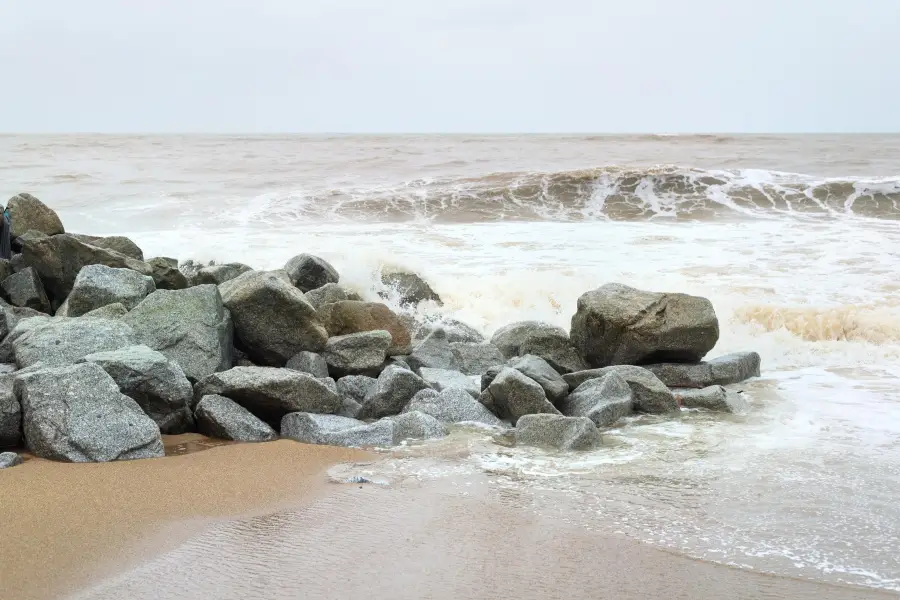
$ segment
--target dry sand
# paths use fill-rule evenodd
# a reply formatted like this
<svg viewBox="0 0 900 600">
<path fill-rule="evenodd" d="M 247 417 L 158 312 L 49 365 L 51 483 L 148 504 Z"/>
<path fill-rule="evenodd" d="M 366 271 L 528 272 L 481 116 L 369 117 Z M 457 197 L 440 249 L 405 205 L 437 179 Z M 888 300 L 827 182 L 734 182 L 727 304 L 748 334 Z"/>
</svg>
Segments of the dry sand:
<svg viewBox="0 0 900 600">
<path fill-rule="evenodd" d="M 22 600 L 55 598 L 103 581 L 86 596 L 93 599 L 163 600 L 196 598 L 289 600 L 294 598 L 437 599 L 653 599 L 784 598 L 816 600 L 895 597 L 889 594 L 775 577 L 691 560 L 529 510 L 523 496 L 493 488 L 486 477 L 464 480 L 447 479 L 389 486 L 325 484 L 324 468 L 336 462 L 372 459 L 366 453 L 280 441 L 266 444 L 222 446 L 203 452 L 154 460 L 98 465 L 62 465 L 35 460 L 0 474 L 0 534 L 0 598 Z M 174 453 L 207 445 L 201 437 L 183 438 L 169 448 Z M 128 576 L 103 580 L 126 569 Z"/>
</svg>

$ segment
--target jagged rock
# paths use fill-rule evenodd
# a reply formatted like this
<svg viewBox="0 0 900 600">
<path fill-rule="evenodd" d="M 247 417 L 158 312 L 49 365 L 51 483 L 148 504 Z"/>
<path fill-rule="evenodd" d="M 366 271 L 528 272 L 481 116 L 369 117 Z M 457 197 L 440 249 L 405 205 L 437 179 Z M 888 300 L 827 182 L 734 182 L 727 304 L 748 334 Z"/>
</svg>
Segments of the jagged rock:
<svg viewBox="0 0 900 600">
<path fill-rule="evenodd" d="M 696 364 L 667 363 L 648 365 L 644 367 L 652 372 L 666 385 L 670 387 L 691 388 L 703 388 L 715 385 L 727 385 L 741 382 L 752 377 L 760 377 L 760 356 L 755 352 L 739 352 L 721 356 L 709 361 Z"/>
<path fill-rule="evenodd" d="M 120 319 L 126 315 L 129 311 L 120 303 L 113 303 L 88 312 L 81 316 L 92 318 L 115 319 Z"/>
<path fill-rule="evenodd" d="M 560 414 L 558 410 L 549 402 L 542 387 L 534 381 L 515 369 L 506 367 L 502 370 L 490 384 L 488 389 L 499 412 L 500 416 L 508 418 L 515 425 L 519 418 L 527 414 L 545 413 L 552 414 Z"/>
<path fill-rule="evenodd" d="M 219 395 L 207 395 L 202 397 L 196 406 L 195 413 L 198 430 L 205 435 L 215 438 L 245 442 L 261 442 L 273 440 L 278 437 L 275 431 L 267 424 L 256 417 L 246 409 L 230 399 Z"/>
<path fill-rule="evenodd" d="M 294 257 L 287 262 L 284 269 L 293 285 L 302 292 L 306 292 L 320 288 L 329 283 L 338 283 L 339 275 L 332 265 L 320 257 L 307 254 L 301 254 Z"/>
<path fill-rule="evenodd" d="M 419 371 L 423 368 L 454 370 L 459 370 L 456 358 L 453 353 L 453 349 L 447 339 L 446 333 L 442 328 L 437 328 L 426 338 L 416 346 L 408 357 L 406 361 L 414 371 Z"/>
<path fill-rule="evenodd" d="M 672 390 L 677 400 L 681 400 L 682 406 L 689 408 L 702 408 L 712 411 L 740 414 L 749 411 L 749 405 L 741 394 L 728 390 L 718 384 L 700 389 L 676 389 Z"/>
<path fill-rule="evenodd" d="M 416 339 L 425 339 L 435 328 L 442 328 L 445 332 L 450 343 L 465 343 L 478 344 L 485 341 L 484 336 L 477 330 L 471 326 L 463 322 L 453 319 L 444 319 L 437 323 L 425 323 L 416 330 Z"/>
<path fill-rule="evenodd" d="M 0 454 L 0 469 L 9 468 L 20 465 L 24 462 L 21 456 L 14 452 L 4 452 Z"/>
<path fill-rule="evenodd" d="M 328 283 L 321 287 L 306 292 L 305 296 L 309 303 L 318 310 L 324 305 L 349 300 L 361 301 L 362 299 L 359 295 L 335 283 Z"/>
<path fill-rule="evenodd" d="M 136 401 L 145 413 L 150 416 L 163 434 L 180 434 L 191 430 L 193 425 L 193 417 L 189 406 L 191 402 L 193 390 L 182 369 L 177 363 L 169 360 L 162 354 L 142 345 L 137 345 L 116 350 L 96 353 L 85 356 L 81 361 L 98 364 L 115 381 L 122 393 Z"/>
<path fill-rule="evenodd" d="M 404 272 L 382 273 L 381 282 L 397 295 L 398 300 L 401 305 L 414 305 L 424 301 L 432 301 L 440 305 L 444 304 L 441 299 L 428 284 L 418 275 L 414 273 Z M 389 296 L 392 294 L 388 293 L 383 296 Z"/>
<path fill-rule="evenodd" d="M 488 343 L 451 342 L 450 346 L 457 365 L 460 371 L 468 375 L 483 375 L 490 367 L 504 363 L 505 359 L 497 347 Z"/>
<path fill-rule="evenodd" d="M 159 428 L 140 408 L 135 401 L 121 393 L 112 378 L 97 364 L 83 363 L 64 367 L 42 369 L 16 377 L 14 390 L 22 405 L 24 435 L 29 450 L 40 457 L 68 462 L 101 462 L 164 456 L 164 451 Z"/>
<path fill-rule="evenodd" d="M 389 366 L 382 371 L 375 384 L 368 392 L 363 402 L 359 415 L 359 419 L 374 419 L 397 414 L 405 407 L 416 393 L 429 387 L 419 376 L 412 372 L 395 366 Z"/>
<path fill-rule="evenodd" d="M 575 417 L 585 417 L 591 420 L 597 427 L 607 427 L 612 425 L 621 418 L 632 413 L 633 409 L 633 396 L 632 391 L 625 379 L 614 371 L 610 371 L 597 378 L 587 380 L 576 388 L 560 405 L 561 412 L 566 416 Z"/>
<path fill-rule="evenodd" d="M 370 424 L 355 419 L 333 415 L 312 414 L 301 412 L 296 412 L 284 416 L 281 422 L 281 436 L 304 443 L 351 447 L 388 447 L 394 444 L 395 424 L 387 419 Z"/>
<path fill-rule="evenodd" d="M 72 319 L 47 317 L 36 317 L 19 323 L 10 334 L 14 356 L 19 367 L 23 368 L 39 363 L 47 367 L 69 365 L 90 354 L 122 348 L 138 343 L 134 330 L 123 321 L 91 318 Z"/>
<path fill-rule="evenodd" d="M 659 414 L 679 411 L 678 406 L 673 394 L 654 374 L 645 368 L 629 365 L 616 365 L 614 366 L 568 374 L 563 377 L 573 389 L 578 387 L 587 380 L 602 376 L 613 371 L 619 374 L 628 384 L 633 392 L 634 410 L 641 412 L 654 413 Z"/>
<path fill-rule="evenodd" d="M 210 375 L 197 383 L 194 390 L 195 402 L 207 395 L 220 395 L 230 398 L 264 421 L 274 425 L 278 423 L 285 414 L 296 412 L 311 412 L 327 414 L 336 412 L 341 404 L 339 396 L 320 380 L 308 374 L 282 368 L 260 367 L 236 367 L 230 370 Z"/>
<path fill-rule="evenodd" d="M 451 388 L 458 388 L 467 392 L 474 398 L 478 398 L 481 392 L 479 385 L 473 378 L 457 371 L 441 369 L 423 368 L 420 371 L 420 375 L 425 382 L 431 387 L 438 391 L 442 391 Z"/>
<path fill-rule="evenodd" d="M 583 417 L 570 417 L 546 414 L 532 414 L 522 416 L 517 423 L 515 431 L 515 445 L 523 445 L 557 449 L 563 451 L 583 451 L 595 449 L 601 445 L 602 441 L 601 436 L 597 428 L 590 419 Z"/>
<path fill-rule="evenodd" d="M 165 257 L 156 257 L 148 260 L 147 264 L 151 271 L 151 275 L 154 280 L 157 289 L 177 290 L 189 287 L 188 281 L 184 274 L 178 269 L 178 260 Z"/>
<path fill-rule="evenodd" d="M 51 310 L 50 303 L 38 274 L 33 268 L 28 267 L 20 272 L 11 275 L 2 281 L 1 287 L 13 306 L 28 308 L 48 314 Z"/>
<path fill-rule="evenodd" d="M 329 338 L 325 345 L 323 355 L 330 369 L 339 374 L 361 374 L 379 371 L 385 361 L 386 353 L 392 342 L 391 334 L 383 330 L 376 330 L 333 337 Z"/>
<path fill-rule="evenodd" d="M 569 385 L 548 363 L 539 357 L 531 355 L 527 355 L 519 358 L 514 358 L 507 362 L 507 366 L 517 370 L 540 385 L 543 389 L 548 399 L 555 404 L 563 400 L 569 394 Z"/>
<path fill-rule="evenodd" d="M 16 375 L 14 371 L 0 374 L 0 448 L 17 447 L 21 441 L 21 407 L 17 398 L 14 393 L 13 386 Z"/>
<path fill-rule="evenodd" d="M 112 236 L 104 237 L 79 234 L 70 234 L 83 242 L 99 248 L 107 249 L 136 260 L 140 261 L 144 260 L 143 252 L 137 244 L 127 237 L 121 236 Z"/>
<path fill-rule="evenodd" d="M 581 370 L 587 369 L 587 365 L 567 337 L 563 339 L 554 335 L 537 335 L 526 340 L 519 348 L 519 355 L 531 354 L 540 357 L 559 373 L 569 373 Z"/>
<path fill-rule="evenodd" d="M 521 350 L 522 345 L 535 338 L 556 338 L 568 341 L 568 333 L 560 327 L 536 321 L 523 321 L 512 323 L 502 327 L 495 332 L 491 339 L 491 343 L 497 347 L 506 358 L 511 358 L 522 355 Z"/>
<path fill-rule="evenodd" d="M 158 290 L 151 294 L 124 317 L 123 321 L 132 326 L 140 342 L 159 352 L 180 365 L 188 379 L 195 382 L 215 372 L 227 370 L 232 364 L 233 333 L 231 319 L 215 286 L 206 285 L 180 290 Z"/>
<path fill-rule="evenodd" d="M 9 199 L 7 206 L 11 219 L 11 238 L 17 238 L 32 230 L 51 236 L 64 233 L 64 227 L 57 213 L 31 194 L 27 193 L 21 193 Z"/>
<path fill-rule="evenodd" d="M 439 421 L 432 416 L 418 411 L 409 411 L 395 416 L 387 417 L 386 420 L 390 420 L 394 426 L 393 444 L 396 445 L 407 439 L 435 439 L 445 437 L 448 433 L 446 427 Z"/>
<path fill-rule="evenodd" d="M 464 390 L 457 388 L 449 388 L 439 393 L 428 389 L 418 392 L 411 400 L 402 412 L 417 411 L 429 415 L 444 423 L 474 422 L 497 427 L 502 427 L 504 423 L 480 402 Z"/>
<path fill-rule="evenodd" d="M 57 316 L 77 317 L 99 308 L 115 303 L 122 304 L 127 310 L 131 310 L 157 289 L 152 278 L 125 268 L 113 268 L 103 265 L 97 264 L 85 266 L 76 277 L 70 294 L 57 312 Z"/>
<path fill-rule="evenodd" d="M 316 353 L 305 351 L 301 351 L 292 357 L 286 364 L 286 368 L 301 372 L 307 373 L 317 378 L 324 378 L 329 376 L 328 365 L 324 357 Z"/>
<path fill-rule="evenodd" d="M 376 330 L 385 330 L 391 333 L 392 339 L 392 344 L 388 351 L 389 356 L 408 354 L 411 348 L 411 339 L 409 331 L 401 319 L 384 304 L 347 300 L 324 305 L 318 312 L 330 336 L 337 336 Z"/>
<path fill-rule="evenodd" d="M 247 265 L 240 263 L 229 263 L 220 265 L 211 265 L 200 269 L 192 279 L 192 285 L 200 285 L 209 284 L 218 285 L 234 279 L 245 273 L 252 271 L 253 269 Z"/>
<path fill-rule="evenodd" d="M 361 410 L 362 403 L 369 391 L 375 386 L 377 379 L 362 375 L 349 375 L 341 378 L 337 381 L 337 391 L 341 398 L 342 404 L 340 409 L 337 414 L 342 416 L 356 418 Z"/>
<path fill-rule="evenodd" d="M 321 352 L 329 336 L 316 311 L 298 290 L 272 274 L 261 272 L 248 272 L 221 285 L 222 296 L 225 306 L 231 311 L 236 337 L 240 345 L 254 362 L 271 366 L 282 366 L 300 351 Z"/>
<path fill-rule="evenodd" d="M 636 365 L 663 362 L 699 362 L 716 344 L 719 334 L 718 320 L 710 301 L 704 298 L 680 294 L 641 291 L 621 284 L 608 284 L 584 294 L 578 300 L 576 315 L 572 317 L 571 340 L 589 366 L 598 367 L 627 364 Z"/>
<path fill-rule="evenodd" d="M 12 240 L 11 247 L 14 252 L 21 252 L 21 249 L 25 242 L 31 239 L 43 238 L 48 236 L 41 232 L 34 230 L 30 230 Z"/>
</svg>

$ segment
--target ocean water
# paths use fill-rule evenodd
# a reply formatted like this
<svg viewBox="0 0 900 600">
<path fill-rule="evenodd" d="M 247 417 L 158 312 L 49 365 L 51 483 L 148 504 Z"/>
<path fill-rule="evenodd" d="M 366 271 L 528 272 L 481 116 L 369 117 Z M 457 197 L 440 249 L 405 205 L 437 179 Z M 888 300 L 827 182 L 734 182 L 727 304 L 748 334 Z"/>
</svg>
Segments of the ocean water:
<svg viewBox="0 0 900 600">
<path fill-rule="evenodd" d="M 900 243 L 900 136 L 89 136 L 58 137 L 0 136 L 0 180 L 8 195 L 27 190 L 57 209 L 70 231 L 131 235 L 150 256 L 243 262 L 257 268 L 277 268 L 300 251 L 322 255 L 339 269 L 343 282 L 370 298 L 378 296 L 380 269 L 399 266 L 420 272 L 446 301 L 444 307 L 420 306 L 421 316 L 461 318 L 488 334 L 515 319 L 539 319 L 568 327 L 579 294 L 611 281 L 659 291 L 683 291 L 712 299 L 723 333 L 711 355 L 754 349 L 762 355 L 762 378 L 741 385 L 753 408 L 747 416 L 725 416 L 685 410 L 678 418 L 636 417 L 607 433 L 604 449 L 572 456 L 499 447 L 482 431 L 459 431 L 443 442 L 401 449 L 371 473 L 386 479 L 450 477 L 465 472 L 488 474 L 496 484 L 525 492 L 550 489 L 567 497 L 568 519 L 702 559 L 786 575 L 900 591 Z"/>
</svg>

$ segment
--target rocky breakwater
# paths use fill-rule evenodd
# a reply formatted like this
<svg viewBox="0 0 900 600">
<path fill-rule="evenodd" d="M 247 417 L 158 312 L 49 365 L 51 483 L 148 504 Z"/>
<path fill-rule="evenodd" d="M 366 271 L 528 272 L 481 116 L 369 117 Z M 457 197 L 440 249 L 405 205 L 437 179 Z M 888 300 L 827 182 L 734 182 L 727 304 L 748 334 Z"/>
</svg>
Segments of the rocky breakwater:
<svg viewBox="0 0 900 600">
<path fill-rule="evenodd" d="M 498 441 L 565 451 L 590 450 L 603 444 L 601 431 L 634 412 L 678 416 L 685 407 L 728 412 L 746 411 L 746 402 L 728 386 L 759 374 L 759 356 L 749 351 L 703 361 L 718 340 L 719 324 L 708 300 L 681 294 L 643 291 L 611 283 L 581 296 L 569 330 L 533 321 L 506 324 L 488 340 L 472 327 L 457 321 L 421 323 L 341 286 L 339 271 L 320 257 L 300 253 L 280 270 L 265 273 L 242 264 L 200 265 L 164 257 L 145 259 L 140 247 L 124 237 L 105 238 L 67 233 L 55 213 L 33 196 L 22 193 L 9 202 L 16 234 L 13 259 L 0 264 L 0 450 L 21 448 L 51 460 L 89 462 L 158 457 L 164 453 L 161 435 L 195 431 L 233 441 L 262 442 L 282 437 L 306 443 L 387 448 L 405 441 L 439 438 L 461 423 L 498 430 Z M 391 273 L 382 283 L 396 286 L 401 308 L 423 302 L 440 307 L 441 299 L 419 275 Z M 14 451 L 0 454 L 0 468 L 21 463 Z"/>
</svg>

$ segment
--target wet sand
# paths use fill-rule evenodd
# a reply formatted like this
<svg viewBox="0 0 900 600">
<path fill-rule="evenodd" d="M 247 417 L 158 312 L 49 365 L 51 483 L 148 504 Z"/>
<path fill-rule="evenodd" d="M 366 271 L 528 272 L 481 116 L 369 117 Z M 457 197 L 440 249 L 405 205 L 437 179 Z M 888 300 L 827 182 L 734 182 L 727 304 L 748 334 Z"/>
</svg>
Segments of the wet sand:
<svg viewBox="0 0 900 600">
<path fill-rule="evenodd" d="M 488 476 L 399 481 L 386 485 L 328 484 L 323 470 L 339 461 L 372 460 L 365 453 L 284 442 L 224 446 L 193 454 L 150 461 L 101 465 L 59 465 L 36 460 L 0 475 L 4 501 L 0 503 L 0 564 L 4 596 L 24 600 L 54 598 L 85 590 L 78 598 L 148 600 L 201 598 L 232 599 L 354 598 L 387 599 L 585 598 L 612 597 L 619 599 L 808 598 L 817 600 L 897 597 L 890 594 L 770 576 L 687 559 L 604 532 L 592 531 L 566 518 L 564 497 L 555 514 L 533 510 L 526 493 L 494 487 Z M 202 438 L 185 442 L 203 447 Z"/>
</svg>

